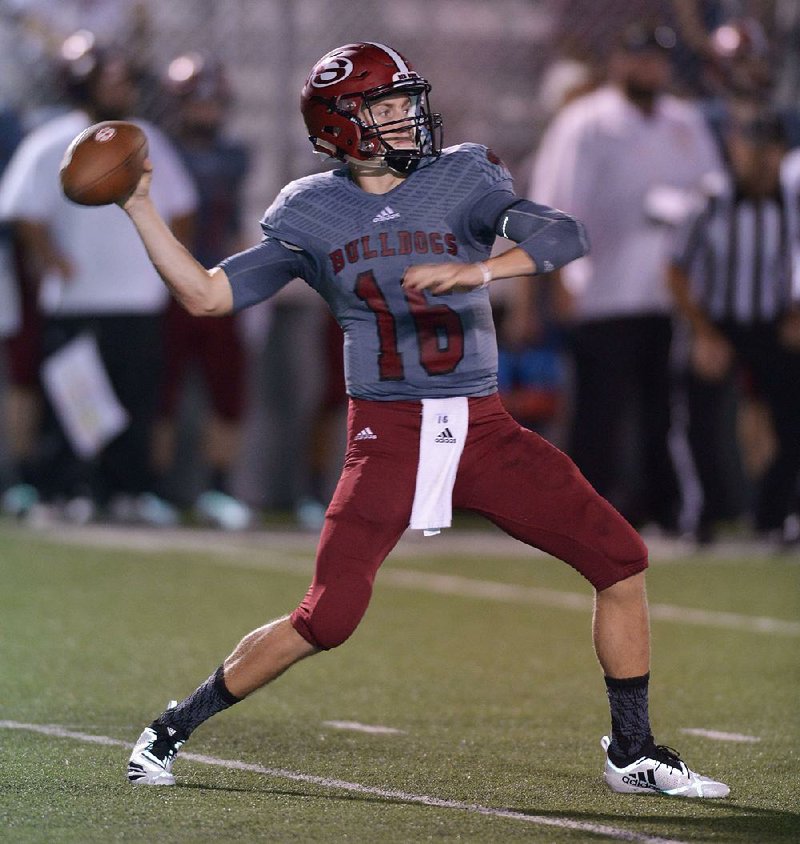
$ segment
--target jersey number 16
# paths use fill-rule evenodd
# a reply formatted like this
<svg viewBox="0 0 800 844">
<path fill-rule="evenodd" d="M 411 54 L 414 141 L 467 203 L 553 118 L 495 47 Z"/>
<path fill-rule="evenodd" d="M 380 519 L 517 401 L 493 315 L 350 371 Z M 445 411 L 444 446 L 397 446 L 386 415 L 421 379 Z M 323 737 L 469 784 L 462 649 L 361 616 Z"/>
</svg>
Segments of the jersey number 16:
<svg viewBox="0 0 800 844">
<path fill-rule="evenodd" d="M 405 295 L 416 331 L 420 362 L 424 370 L 431 376 L 448 374 L 454 371 L 464 355 L 464 334 L 462 322 L 457 312 L 444 304 L 430 305 L 422 292 L 406 290 Z M 360 272 L 356 280 L 355 293 L 375 315 L 379 340 L 378 366 L 381 380 L 403 380 L 405 376 L 402 356 L 398 348 L 396 321 L 387 301 L 376 280 L 373 271 Z"/>
</svg>

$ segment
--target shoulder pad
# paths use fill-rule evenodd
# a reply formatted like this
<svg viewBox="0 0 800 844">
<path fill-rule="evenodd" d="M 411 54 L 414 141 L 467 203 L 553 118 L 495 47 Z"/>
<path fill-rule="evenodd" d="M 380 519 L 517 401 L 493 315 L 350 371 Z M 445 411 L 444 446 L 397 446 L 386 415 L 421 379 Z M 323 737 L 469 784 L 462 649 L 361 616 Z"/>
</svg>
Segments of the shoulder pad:
<svg viewBox="0 0 800 844">
<path fill-rule="evenodd" d="M 499 156 L 491 149 L 483 145 L 474 143 L 465 143 L 447 148 L 442 152 L 442 159 L 456 161 L 460 168 L 473 167 L 486 179 L 489 185 L 493 186 L 504 181 L 511 181 L 512 177 L 510 172 Z"/>
</svg>

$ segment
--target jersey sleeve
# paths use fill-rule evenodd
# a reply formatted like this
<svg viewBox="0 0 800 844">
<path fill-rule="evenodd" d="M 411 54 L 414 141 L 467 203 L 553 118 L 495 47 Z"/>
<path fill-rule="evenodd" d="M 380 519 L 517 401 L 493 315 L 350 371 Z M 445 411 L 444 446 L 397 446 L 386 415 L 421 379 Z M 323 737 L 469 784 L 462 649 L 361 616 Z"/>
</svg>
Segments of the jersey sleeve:
<svg viewBox="0 0 800 844">
<path fill-rule="evenodd" d="M 307 180 L 299 180 L 283 188 L 273 203 L 266 211 L 260 222 L 264 236 L 298 248 L 313 256 L 319 251 L 317 241 L 308 231 L 316 224 L 313 217 L 319 209 L 308 203 L 302 187 Z"/>
<path fill-rule="evenodd" d="M 233 310 L 238 311 L 269 298 L 295 278 L 300 277 L 307 279 L 312 276 L 314 269 L 313 261 L 306 253 L 291 244 L 284 243 L 272 237 L 266 237 L 261 243 L 249 249 L 225 259 L 219 265 L 226 273 L 233 291 Z"/>
</svg>

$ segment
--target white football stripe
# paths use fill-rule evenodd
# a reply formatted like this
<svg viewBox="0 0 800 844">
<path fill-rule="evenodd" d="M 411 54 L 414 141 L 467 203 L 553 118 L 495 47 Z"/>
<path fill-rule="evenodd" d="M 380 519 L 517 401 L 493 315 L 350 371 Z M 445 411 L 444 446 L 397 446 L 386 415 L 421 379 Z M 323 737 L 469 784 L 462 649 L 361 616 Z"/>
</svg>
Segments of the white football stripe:
<svg viewBox="0 0 800 844">
<path fill-rule="evenodd" d="M 568 829 L 623 841 L 638 842 L 642 844 L 685 844 L 685 842 L 646 835 L 607 825 L 567 819 L 533 815 L 521 812 L 383 788 L 277 768 L 270 768 L 255 764 L 185 752 L 181 752 L 179 759 L 232 770 L 240 770 L 272 777 L 311 784 L 326 788 L 376 796 L 391 801 L 397 801 L 514 820 L 535 825 Z M 62 738 L 71 739 L 109 746 L 132 748 L 133 744 L 116 739 L 69 730 L 57 725 L 42 725 L 6 720 L 0 722 L 0 729 L 22 730 Z"/>
<path fill-rule="evenodd" d="M 742 743 L 756 743 L 761 741 L 761 737 L 743 734 L 697 728 L 681 728 L 682 733 L 699 736 L 721 741 L 726 741 Z"/>
<path fill-rule="evenodd" d="M 411 72 L 404 60 L 394 49 L 384 44 L 376 42 L 365 42 L 377 47 L 387 53 L 397 66 L 399 72 L 403 74 L 408 74 Z"/>
</svg>

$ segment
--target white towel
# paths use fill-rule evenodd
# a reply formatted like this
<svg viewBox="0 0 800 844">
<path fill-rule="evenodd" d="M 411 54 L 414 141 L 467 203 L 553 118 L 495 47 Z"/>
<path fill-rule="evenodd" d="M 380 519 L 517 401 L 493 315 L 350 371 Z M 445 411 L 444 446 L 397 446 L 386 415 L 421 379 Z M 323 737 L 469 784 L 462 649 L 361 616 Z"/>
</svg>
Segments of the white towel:
<svg viewBox="0 0 800 844">
<path fill-rule="evenodd" d="M 454 397 L 442 399 L 423 399 L 419 455 L 415 492 L 410 521 L 410 528 L 423 530 L 426 536 L 438 534 L 441 528 L 450 527 L 452 520 L 452 493 L 461 456 L 467 435 L 469 411 L 467 397 Z"/>
</svg>

